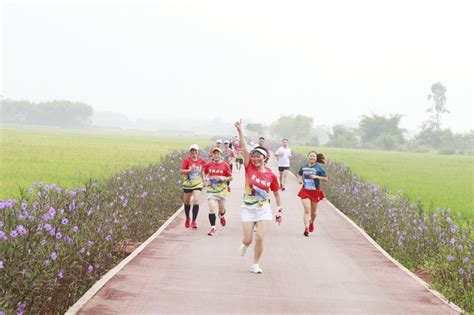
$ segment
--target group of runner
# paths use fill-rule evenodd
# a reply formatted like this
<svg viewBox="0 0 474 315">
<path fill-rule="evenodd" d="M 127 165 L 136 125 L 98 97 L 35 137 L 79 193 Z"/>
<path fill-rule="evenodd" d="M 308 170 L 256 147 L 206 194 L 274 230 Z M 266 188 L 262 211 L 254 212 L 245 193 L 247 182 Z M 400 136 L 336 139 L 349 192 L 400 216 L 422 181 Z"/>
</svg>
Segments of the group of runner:
<svg viewBox="0 0 474 315">
<path fill-rule="evenodd" d="M 270 153 L 263 137 L 259 138 L 258 144 L 249 147 L 245 139 L 242 128 L 242 120 L 234 124 L 237 131 L 238 137 L 223 142 L 219 138 L 208 153 L 211 161 L 207 162 L 199 154 L 199 147 L 193 143 L 189 148 L 189 156 L 182 161 L 180 172 L 183 176 L 183 193 L 184 209 L 186 217 L 185 228 L 197 228 L 196 220 L 199 212 L 199 200 L 202 189 L 206 189 L 209 211 L 209 222 L 211 227 L 208 236 L 217 236 L 216 219 L 218 214 L 221 226 L 226 226 L 225 215 L 226 211 L 225 200 L 230 191 L 230 183 L 232 179 L 232 166 L 235 161 L 236 169 L 240 171 L 243 164 L 245 172 L 245 192 L 241 208 L 241 217 L 243 233 L 243 239 L 239 249 L 240 256 L 244 256 L 253 239 L 255 231 L 254 261 L 249 271 L 255 273 L 263 273 L 259 263 L 263 251 L 267 222 L 274 219 L 279 225 L 282 221 L 283 210 L 279 191 L 285 191 L 286 175 L 290 166 L 291 150 L 288 146 L 288 139 L 283 139 L 282 144 L 274 153 L 278 161 L 279 179 L 267 165 Z M 304 236 L 308 237 L 310 232 L 314 232 L 314 225 L 317 214 L 317 204 L 324 198 L 324 194 L 320 188 L 320 182 L 327 182 L 327 175 L 322 165 L 326 162 L 324 155 L 311 151 L 307 157 L 307 161 L 300 169 L 297 176 L 302 187 L 298 194 L 304 209 L 303 219 L 304 225 Z M 276 211 L 274 215 L 270 206 L 270 195 L 272 191 L 276 204 Z"/>
</svg>

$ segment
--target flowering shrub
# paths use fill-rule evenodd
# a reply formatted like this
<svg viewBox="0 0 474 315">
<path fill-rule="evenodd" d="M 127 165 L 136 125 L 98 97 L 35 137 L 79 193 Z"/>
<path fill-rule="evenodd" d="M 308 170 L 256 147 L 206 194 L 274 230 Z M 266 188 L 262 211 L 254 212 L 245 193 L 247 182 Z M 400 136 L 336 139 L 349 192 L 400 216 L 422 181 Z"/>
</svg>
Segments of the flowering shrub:
<svg viewBox="0 0 474 315">
<path fill-rule="evenodd" d="M 48 185 L 39 182 L 27 191 L 22 191 L 19 200 L 0 200 L 0 312 L 13 313 L 63 313 L 79 298 L 106 272 L 124 258 L 127 246 L 144 241 L 182 204 L 179 170 L 179 164 L 184 154 L 175 152 L 162 158 L 160 164 L 141 168 L 130 168 L 104 182 L 90 181 L 82 188 L 71 190 L 64 190 L 54 184 Z"/>
<path fill-rule="evenodd" d="M 328 200 L 360 226 L 382 247 L 396 259 L 408 268 L 416 271 L 421 269 L 428 271 L 433 279 L 433 286 L 451 300 L 467 311 L 474 311 L 474 287 L 473 283 L 474 267 L 473 246 L 474 234 L 472 225 L 453 217 L 452 211 L 443 209 L 437 209 L 430 211 L 425 211 L 420 203 L 410 202 L 404 195 L 392 196 L 384 189 L 359 179 L 350 169 L 343 165 L 330 161 L 325 167 L 328 173 L 329 183 L 323 185 L 323 189 Z M 292 170 L 295 174 L 300 166 L 307 160 L 303 154 L 293 153 Z"/>
</svg>

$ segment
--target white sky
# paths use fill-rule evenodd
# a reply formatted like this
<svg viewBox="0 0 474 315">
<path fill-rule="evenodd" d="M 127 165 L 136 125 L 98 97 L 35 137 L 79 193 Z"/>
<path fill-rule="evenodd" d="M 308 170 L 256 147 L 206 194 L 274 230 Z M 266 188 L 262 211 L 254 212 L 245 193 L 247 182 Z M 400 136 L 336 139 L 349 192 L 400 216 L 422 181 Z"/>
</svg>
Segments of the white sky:
<svg viewBox="0 0 474 315">
<path fill-rule="evenodd" d="M 356 121 L 363 114 L 403 113 L 402 127 L 416 129 L 426 117 L 431 84 L 440 80 L 447 88 L 447 106 L 451 113 L 443 118 L 443 126 L 459 131 L 474 128 L 473 105 L 474 95 L 474 1 L 365 1 L 242 1 L 170 0 L 166 1 L 119 2 L 105 1 L 72 4 L 64 1 L 23 3 L 4 1 L 2 7 L 1 92 L 5 97 L 38 101 L 65 99 L 87 102 L 97 110 L 105 110 L 126 113 L 131 118 L 186 118 L 208 119 L 218 116 L 229 122 L 239 118 L 267 123 L 284 114 L 302 114 L 314 117 L 315 123 L 329 125 L 346 121 Z"/>
</svg>

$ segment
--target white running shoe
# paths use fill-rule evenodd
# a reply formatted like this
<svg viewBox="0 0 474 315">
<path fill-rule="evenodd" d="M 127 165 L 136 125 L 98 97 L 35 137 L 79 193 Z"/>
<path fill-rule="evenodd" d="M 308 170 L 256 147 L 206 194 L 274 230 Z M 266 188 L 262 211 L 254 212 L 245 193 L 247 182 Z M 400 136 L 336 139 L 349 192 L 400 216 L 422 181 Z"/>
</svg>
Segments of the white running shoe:
<svg viewBox="0 0 474 315">
<path fill-rule="evenodd" d="M 250 272 L 257 274 L 259 274 L 263 273 L 263 271 L 258 264 L 253 264 L 250 269 Z"/>
<path fill-rule="evenodd" d="M 239 249 L 240 256 L 244 257 L 243 256 L 245 255 L 248 248 L 249 247 L 243 244 L 242 243 Z"/>
</svg>

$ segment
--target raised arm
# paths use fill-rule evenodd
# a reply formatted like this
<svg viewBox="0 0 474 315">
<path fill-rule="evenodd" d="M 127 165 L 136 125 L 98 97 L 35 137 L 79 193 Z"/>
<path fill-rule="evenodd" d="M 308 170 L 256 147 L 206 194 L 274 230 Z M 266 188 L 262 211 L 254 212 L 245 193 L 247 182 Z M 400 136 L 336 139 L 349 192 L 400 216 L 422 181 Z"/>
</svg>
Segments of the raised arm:
<svg viewBox="0 0 474 315">
<path fill-rule="evenodd" d="M 240 142 L 243 152 L 244 163 L 245 167 L 247 167 L 250 160 L 250 153 L 246 142 L 243 134 L 242 127 L 242 119 L 240 119 L 240 121 L 234 124 L 237 130 L 239 136 Z"/>
</svg>

